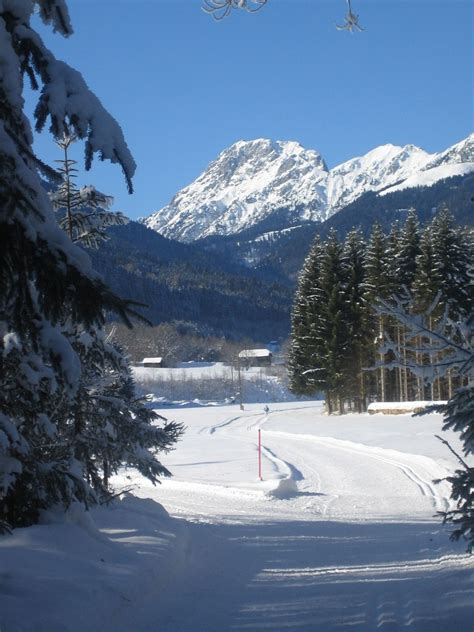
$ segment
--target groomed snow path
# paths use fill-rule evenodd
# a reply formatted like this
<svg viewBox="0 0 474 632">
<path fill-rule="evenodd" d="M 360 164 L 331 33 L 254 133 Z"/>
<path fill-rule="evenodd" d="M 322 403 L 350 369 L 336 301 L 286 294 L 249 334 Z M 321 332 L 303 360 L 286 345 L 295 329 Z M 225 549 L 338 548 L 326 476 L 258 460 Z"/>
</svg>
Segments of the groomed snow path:
<svg viewBox="0 0 474 632">
<path fill-rule="evenodd" d="M 333 630 L 438 632 L 474 632 L 474 560 L 464 554 L 464 543 L 451 544 L 448 531 L 433 514 L 448 508 L 449 486 L 432 483 L 457 467 L 451 454 L 433 436 L 441 431 L 441 418 L 437 414 L 415 419 L 410 416 L 355 415 L 327 418 L 318 403 L 272 405 L 268 416 L 261 405 L 248 406 L 244 412 L 235 406 L 168 411 L 168 416 L 184 421 L 189 429 L 177 450 L 165 459 L 175 476 L 156 489 L 139 479 L 134 494 L 161 502 L 173 516 L 188 520 L 178 524 L 186 533 L 184 556 L 168 578 L 115 614 L 103 630 L 162 631 L 170 632 L 293 631 L 329 632 Z M 263 441 L 263 481 L 258 480 L 257 440 L 260 427 Z M 123 474 L 116 483 L 131 483 Z M 455 447 L 457 438 L 449 436 Z"/>
</svg>

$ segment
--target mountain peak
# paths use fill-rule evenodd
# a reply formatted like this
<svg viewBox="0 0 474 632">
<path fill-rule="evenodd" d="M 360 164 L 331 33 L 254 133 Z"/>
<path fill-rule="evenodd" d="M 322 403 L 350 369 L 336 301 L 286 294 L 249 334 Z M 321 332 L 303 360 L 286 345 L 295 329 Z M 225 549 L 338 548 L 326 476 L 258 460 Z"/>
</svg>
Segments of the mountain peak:
<svg viewBox="0 0 474 632">
<path fill-rule="evenodd" d="M 143 223 L 165 236 L 187 242 L 214 234 L 227 235 L 238 233 L 262 222 L 269 222 L 271 217 L 277 215 L 290 226 L 303 221 L 323 221 L 368 191 L 380 192 L 401 185 L 404 181 L 415 182 L 414 175 L 437 168 L 436 173 L 428 174 L 423 181 L 436 181 L 443 177 L 442 165 L 465 163 L 474 165 L 474 134 L 439 154 L 429 154 L 415 145 L 398 146 L 389 143 L 376 147 L 365 154 L 351 159 L 329 170 L 318 151 L 304 148 L 298 141 L 285 141 L 262 138 L 237 141 L 222 152 L 195 181 L 176 194 L 170 204 L 148 217 Z"/>
<path fill-rule="evenodd" d="M 291 211 L 303 204 L 309 209 L 323 209 L 326 203 L 324 189 L 320 184 L 327 176 L 327 167 L 321 155 L 315 151 L 306 149 L 297 141 L 284 141 L 259 138 L 260 139 L 238 141 L 223 151 L 195 181 L 180 191 L 166 207 L 150 216 L 144 223 L 166 236 L 171 235 L 183 241 L 189 241 L 212 234 L 232 234 L 263 220 L 281 204 Z"/>
</svg>

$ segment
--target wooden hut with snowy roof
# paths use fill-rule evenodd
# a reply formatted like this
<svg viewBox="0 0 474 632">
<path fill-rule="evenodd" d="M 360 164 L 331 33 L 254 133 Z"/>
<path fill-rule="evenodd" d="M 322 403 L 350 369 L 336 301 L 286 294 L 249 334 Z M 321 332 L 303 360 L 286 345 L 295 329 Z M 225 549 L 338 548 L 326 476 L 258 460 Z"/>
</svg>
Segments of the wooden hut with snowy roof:
<svg viewBox="0 0 474 632">
<path fill-rule="evenodd" d="M 263 367 L 272 365 L 272 360 L 273 354 L 269 349 L 263 348 L 257 349 L 245 349 L 239 352 L 238 356 L 241 366 L 247 367 Z"/>
</svg>

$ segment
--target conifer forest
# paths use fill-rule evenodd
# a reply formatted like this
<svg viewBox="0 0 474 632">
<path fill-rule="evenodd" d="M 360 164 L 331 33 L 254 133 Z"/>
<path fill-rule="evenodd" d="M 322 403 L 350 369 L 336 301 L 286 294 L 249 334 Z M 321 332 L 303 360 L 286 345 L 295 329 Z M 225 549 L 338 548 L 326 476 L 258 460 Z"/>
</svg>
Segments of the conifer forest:
<svg viewBox="0 0 474 632">
<path fill-rule="evenodd" d="M 445 207 L 431 221 L 421 229 L 414 208 L 409 212 L 404 224 L 394 223 L 389 233 L 384 233 L 376 222 L 367 241 L 358 229 L 350 231 L 342 243 L 334 230 L 324 242 L 316 238 L 301 271 L 292 314 L 292 339 L 288 362 L 291 388 L 295 393 L 308 394 L 324 391 L 329 412 L 344 413 L 345 407 L 362 413 L 371 401 L 449 400 L 466 379 L 454 370 L 444 373 L 438 369 L 449 359 L 450 351 L 432 343 L 428 332 L 442 325 L 448 338 L 452 324 L 467 319 L 472 312 L 473 296 L 471 277 L 474 241 L 471 230 L 456 226 L 449 211 Z M 415 333 L 396 318 L 397 306 L 401 312 L 420 320 L 420 326 Z"/>
</svg>

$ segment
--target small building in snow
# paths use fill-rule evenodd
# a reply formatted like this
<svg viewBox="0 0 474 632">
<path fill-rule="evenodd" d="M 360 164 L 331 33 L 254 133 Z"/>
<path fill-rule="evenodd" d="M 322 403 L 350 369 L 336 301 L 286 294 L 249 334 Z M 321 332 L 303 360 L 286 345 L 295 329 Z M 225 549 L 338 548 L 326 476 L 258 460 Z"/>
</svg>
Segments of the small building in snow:
<svg viewBox="0 0 474 632">
<path fill-rule="evenodd" d="M 270 366 L 272 363 L 272 359 L 273 355 L 271 351 L 265 348 L 261 348 L 259 349 L 246 349 L 239 352 L 238 357 L 239 361 L 241 365 L 247 368 L 252 366 L 261 367 Z"/>
<path fill-rule="evenodd" d="M 141 363 L 140 361 L 137 365 L 143 367 L 148 368 L 163 368 L 164 366 L 163 358 L 161 357 L 150 357 L 148 358 L 144 358 Z"/>
</svg>

